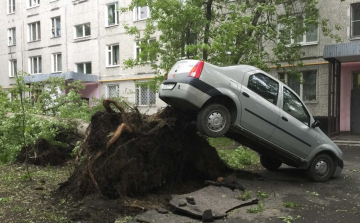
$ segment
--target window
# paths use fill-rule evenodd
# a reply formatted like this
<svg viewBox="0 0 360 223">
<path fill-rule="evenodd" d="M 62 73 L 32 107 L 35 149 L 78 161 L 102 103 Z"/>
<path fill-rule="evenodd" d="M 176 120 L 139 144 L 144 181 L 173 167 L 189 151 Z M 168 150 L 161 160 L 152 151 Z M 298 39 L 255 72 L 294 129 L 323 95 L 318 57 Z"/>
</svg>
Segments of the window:
<svg viewBox="0 0 360 223">
<path fill-rule="evenodd" d="M 134 14 L 134 21 L 137 21 L 146 19 L 150 17 L 150 11 L 148 6 L 145 6 L 141 7 L 135 7 L 133 12 Z"/>
<path fill-rule="evenodd" d="M 312 102 L 316 101 L 317 97 L 316 92 L 317 70 L 312 70 L 310 71 L 303 71 L 301 74 L 300 79 L 291 75 L 288 75 L 283 73 L 279 74 L 279 79 L 283 81 L 286 84 L 294 91 L 298 94 L 303 101 L 308 102 Z"/>
<path fill-rule="evenodd" d="M 277 82 L 266 76 L 264 74 L 258 73 L 259 74 L 254 74 L 249 77 L 248 85 L 247 87 L 262 97 L 275 105 L 276 105 L 277 102 L 279 85 Z"/>
<path fill-rule="evenodd" d="M 62 70 L 62 54 L 60 53 L 55 53 L 57 54 L 52 54 L 52 72 L 61 72 Z"/>
<path fill-rule="evenodd" d="M 27 0 L 28 2 L 28 6 L 29 8 L 37 6 L 40 4 L 40 0 Z"/>
<path fill-rule="evenodd" d="M 52 27 L 51 29 L 52 37 L 60 37 L 61 35 L 61 22 L 60 17 L 56 17 L 51 19 Z"/>
<path fill-rule="evenodd" d="M 141 42 L 139 41 L 140 42 L 135 42 L 135 50 L 134 59 L 140 58 L 139 59 L 139 60 L 150 61 L 154 61 L 155 58 L 152 58 L 155 56 L 150 54 L 152 53 L 149 52 L 148 55 L 140 55 L 141 51 Z M 155 39 L 149 39 L 147 42 L 149 46 L 157 40 Z M 141 56 L 141 58 L 138 57 Z"/>
<path fill-rule="evenodd" d="M 41 56 L 36 56 L 34 57 L 30 57 L 29 60 L 29 73 L 32 74 L 38 74 L 42 72 L 42 66 L 41 62 L 42 64 Z"/>
<path fill-rule="evenodd" d="M 360 3 L 356 3 L 358 4 L 351 4 L 351 36 L 352 38 L 356 37 L 360 37 Z"/>
<path fill-rule="evenodd" d="M 302 45 L 306 45 L 317 44 L 318 42 L 319 31 L 318 26 L 317 24 L 304 24 L 303 19 L 302 17 L 298 17 L 297 21 L 299 22 L 298 27 L 305 26 L 306 30 L 303 34 L 296 37 L 295 39 L 287 40 L 283 43 L 288 44 L 292 44 L 297 43 Z M 283 23 L 278 25 L 279 35 L 289 37 L 293 35 L 292 31 L 290 36 L 288 32 L 285 28 Z"/>
<path fill-rule="evenodd" d="M 155 92 L 148 87 L 148 85 L 141 84 L 138 86 L 136 86 L 135 97 L 135 101 L 136 105 L 152 105 L 156 103 L 156 96 Z"/>
<path fill-rule="evenodd" d="M 114 98 L 119 97 L 119 85 L 107 85 L 107 94 L 108 98 Z"/>
<path fill-rule="evenodd" d="M 118 3 L 113 3 L 106 6 L 106 26 L 111 26 L 118 25 L 119 23 L 119 18 Z"/>
<path fill-rule="evenodd" d="M 118 45 L 113 45 L 107 46 L 107 66 L 118 66 L 120 64 L 119 51 L 119 45 L 117 44 Z"/>
<path fill-rule="evenodd" d="M 15 0 L 7 0 L 7 13 L 10 14 L 15 12 Z"/>
<path fill-rule="evenodd" d="M 36 41 L 41 39 L 41 33 L 40 22 L 36 22 L 28 24 L 28 34 L 29 32 L 28 40 L 29 42 Z"/>
<path fill-rule="evenodd" d="M 17 71 L 17 60 L 10 60 L 9 63 L 9 77 L 14 77 L 16 75 Z"/>
<path fill-rule="evenodd" d="M 79 38 L 86 37 L 91 35 L 90 23 L 86 24 L 84 24 L 75 26 L 75 38 Z"/>
<path fill-rule="evenodd" d="M 86 74 L 90 74 L 92 73 L 92 69 L 91 62 L 86 62 L 84 63 L 77 63 L 76 66 L 76 72 Z"/>
<path fill-rule="evenodd" d="M 8 46 L 12 46 L 16 45 L 16 28 L 12 28 L 8 29 Z"/>
<path fill-rule="evenodd" d="M 283 110 L 292 116 L 308 126 L 309 126 L 310 120 L 310 119 L 309 115 L 304 106 L 301 102 L 297 97 L 296 95 L 291 92 L 291 91 L 284 87 L 284 91 L 283 95 L 284 99 L 283 104 Z"/>
</svg>

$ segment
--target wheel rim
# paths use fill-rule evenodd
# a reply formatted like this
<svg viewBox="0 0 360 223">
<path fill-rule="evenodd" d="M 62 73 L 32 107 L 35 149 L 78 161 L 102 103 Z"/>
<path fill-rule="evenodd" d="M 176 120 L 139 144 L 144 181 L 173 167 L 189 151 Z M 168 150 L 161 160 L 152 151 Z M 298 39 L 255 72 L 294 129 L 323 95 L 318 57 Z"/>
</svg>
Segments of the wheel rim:
<svg viewBox="0 0 360 223">
<path fill-rule="evenodd" d="M 325 176 L 328 172 L 328 163 L 324 160 L 320 160 L 316 163 L 315 167 L 315 171 L 318 176 Z"/>
<path fill-rule="evenodd" d="M 222 113 L 218 111 L 213 111 L 208 117 L 207 121 L 207 125 L 210 130 L 214 132 L 218 132 L 224 129 L 226 123 L 226 119 L 224 117 L 223 113 Z"/>
</svg>

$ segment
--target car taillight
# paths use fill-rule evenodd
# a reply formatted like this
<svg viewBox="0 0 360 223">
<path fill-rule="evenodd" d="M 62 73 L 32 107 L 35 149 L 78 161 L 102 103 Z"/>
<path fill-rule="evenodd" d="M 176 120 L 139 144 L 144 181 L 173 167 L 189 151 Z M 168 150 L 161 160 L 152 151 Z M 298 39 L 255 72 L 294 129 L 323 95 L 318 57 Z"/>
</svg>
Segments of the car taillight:
<svg viewBox="0 0 360 223">
<path fill-rule="evenodd" d="M 199 78 L 201 74 L 204 64 L 204 61 L 199 61 L 192 69 L 188 75 L 189 76 L 197 78 Z"/>
</svg>

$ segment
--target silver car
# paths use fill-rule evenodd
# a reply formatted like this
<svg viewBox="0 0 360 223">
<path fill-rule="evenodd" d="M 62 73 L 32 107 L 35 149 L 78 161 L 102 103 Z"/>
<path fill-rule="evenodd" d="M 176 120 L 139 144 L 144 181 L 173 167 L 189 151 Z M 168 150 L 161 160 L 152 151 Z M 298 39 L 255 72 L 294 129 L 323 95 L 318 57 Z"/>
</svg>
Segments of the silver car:
<svg viewBox="0 0 360 223">
<path fill-rule="evenodd" d="M 276 170 L 284 163 L 290 166 L 306 169 L 310 178 L 315 181 L 326 181 L 331 177 L 338 177 L 343 169 L 342 151 L 320 130 L 318 121 L 314 119 L 298 95 L 286 85 L 265 72 L 255 67 L 247 65 L 241 65 L 221 67 L 197 60 L 181 60 L 174 65 L 161 85 L 159 92 L 159 97 L 168 104 L 185 111 L 196 112 L 198 130 L 209 137 L 218 137 L 224 135 L 260 153 L 260 160 L 262 165 L 269 170 Z"/>
</svg>

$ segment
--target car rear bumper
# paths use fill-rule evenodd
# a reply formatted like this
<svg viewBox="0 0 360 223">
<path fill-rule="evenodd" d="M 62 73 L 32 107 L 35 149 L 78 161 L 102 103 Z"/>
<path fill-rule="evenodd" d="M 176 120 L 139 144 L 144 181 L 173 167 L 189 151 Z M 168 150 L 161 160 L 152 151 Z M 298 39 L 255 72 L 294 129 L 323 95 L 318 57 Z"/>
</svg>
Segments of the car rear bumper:
<svg viewBox="0 0 360 223">
<path fill-rule="evenodd" d="M 183 110 L 199 110 L 205 102 L 209 99 L 210 99 L 210 96 L 199 89 L 187 83 L 173 82 L 164 82 L 164 84 L 170 83 L 175 84 L 174 88 L 170 90 L 166 89 L 162 89 L 162 87 L 160 87 L 159 92 L 159 98 L 166 102 L 168 104 Z"/>
</svg>

